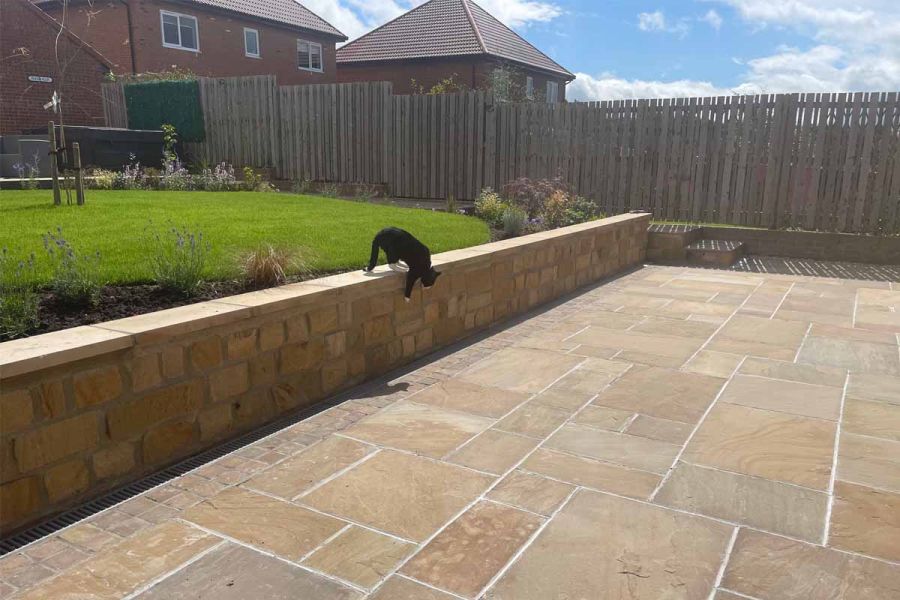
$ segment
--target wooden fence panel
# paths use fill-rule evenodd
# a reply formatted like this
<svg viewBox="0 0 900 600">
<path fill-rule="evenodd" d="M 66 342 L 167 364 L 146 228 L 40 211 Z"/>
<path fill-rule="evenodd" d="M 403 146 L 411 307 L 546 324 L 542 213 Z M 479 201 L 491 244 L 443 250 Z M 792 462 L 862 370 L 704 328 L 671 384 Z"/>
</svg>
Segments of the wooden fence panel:
<svg viewBox="0 0 900 600">
<path fill-rule="evenodd" d="M 199 79 L 207 141 L 192 146 L 195 155 L 210 163 L 275 167 L 278 178 L 386 184 L 393 196 L 429 199 L 473 199 L 485 186 L 499 189 L 517 177 L 544 178 L 561 177 L 574 192 L 594 199 L 607 214 L 649 207 L 659 218 L 774 227 L 790 226 L 833 231 L 897 233 L 900 229 L 900 92 L 772 95 L 555 104 L 498 102 L 489 92 L 474 91 L 438 96 L 393 96 L 389 82 L 278 87 L 273 76 Z M 122 84 L 103 85 L 104 115 L 109 126 L 124 126 L 127 122 Z"/>
</svg>

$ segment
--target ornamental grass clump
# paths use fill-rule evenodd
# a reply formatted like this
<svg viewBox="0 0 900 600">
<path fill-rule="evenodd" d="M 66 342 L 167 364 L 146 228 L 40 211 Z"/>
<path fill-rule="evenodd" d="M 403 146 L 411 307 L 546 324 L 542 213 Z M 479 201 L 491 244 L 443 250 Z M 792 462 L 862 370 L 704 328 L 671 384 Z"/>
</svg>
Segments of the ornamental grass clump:
<svg viewBox="0 0 900 600">
<path fill-rule="evenodd" d="M 518 237 L 524 232 L 528 221 L 528 214 L 523 210 L 514 206 L 509 206 L 503 212 L 502 217 L 503 229 L 505 237 Z"/>
<path fill-rule="evenodd" d="M 289 272 L 294 271 L 303 272 L 307 270 L 306 264 L 299 252 L 293 249 L 273 246 L 269 244 L 262 244 L 256 249 L 242 256 L 239 264 L 243 277 L 248 285 L 255 288 L 271 287 L 285 283 Z"/>
</svg>

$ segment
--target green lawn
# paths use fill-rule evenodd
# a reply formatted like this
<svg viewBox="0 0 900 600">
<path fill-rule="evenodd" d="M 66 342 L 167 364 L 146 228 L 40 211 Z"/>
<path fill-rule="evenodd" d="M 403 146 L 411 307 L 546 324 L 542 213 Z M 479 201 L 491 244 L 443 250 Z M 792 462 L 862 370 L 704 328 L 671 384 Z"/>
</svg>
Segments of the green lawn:
<svg viewBox="0 0 900 600">
<path fill-rule="evenodd" d="M 80 252 L 101 251 L 104 279 L 111 283 L 145 282 L 152 277 L 147 257 L 152 246 L 147 243 L 146 231 L 151 220 L 158 231 L 168 223 L 202 232 L 212 246 L 208 268 L 208 278 L 225 279 L 237 275 L 237 257 L 261 243 L 303 249 L 310 268 L 321 271 L 360 268 L 367 262 L 374 233 L 386 226 L 396 226 L 407 230 L 424 242 L 434 253 L 480 244 L 489 240 L 489 230 L 482 220 L 460 215 L 282 193 L 226 192 L 88 191 L 86 206 L 53 206 L 50 192 L 46 190 L 27 191 L 3 190 L 0 194 L 0 248 L 7 247 L 12 255 L 22 258 L 32 252 L 37 256 L 39 280 L 46 281 L 49 275 L 49 266 L 41 235 L 62 226 L 64 237 Z"/>
</svg>

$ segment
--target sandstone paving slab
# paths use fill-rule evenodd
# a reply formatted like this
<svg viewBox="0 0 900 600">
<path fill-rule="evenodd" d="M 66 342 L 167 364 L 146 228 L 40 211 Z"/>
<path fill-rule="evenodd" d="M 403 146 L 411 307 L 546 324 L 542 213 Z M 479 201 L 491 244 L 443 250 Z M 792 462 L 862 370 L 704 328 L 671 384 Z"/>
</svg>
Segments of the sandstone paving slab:
<svg viewBox="0 0 900 600">
<path fill-rule="evenodd" d="M 847 398 L 851 398 L 874 401 L 878 401 L 900 406 L 900 378 L 881 374 L 865 373 L 853 373 L 849 378 L 847 392 Z"/>
<path fill-rule="evenodd" d="M 317 444 L 256 475 L 246 482 L 244 486 L 283 498 L 290 499 L 305 491 L 320 481 L 349 466 L 372 452 L 376 448 L 346 438 L 330 437 Z"/>
<path fill-rule="evenodd" d="M 557 389 L 554 385 L 534 397 L 531 401 L 533 404 L 545 406 L 571 414 L 586 404 L 595 394 L 591 393 L 574 391 L 562 389 Z"/>
<path fill-rule="evenodd" d="M 737 474 L 679 462 L 654 499 L 656 503 L 813 542 L 821 541 L 824 528 L 828 502 L 828 494 L 765 479 Z"/>
<path fill-rule="evenodd" d="M 714 342 L 721 339 L 754 342 L 773 345 L 797 348 L 804 337 L 809 325 L 801 322 L 748 316 L 736 315 L 719 331 L 713 339 Z"/>
<path fill-rule="evenodd" d="M 391 451 L 384 451 L 318 488 L 303 498 L 303 503 L 322 511 L 342 517 L 409 540 L 419 542 L 424 540 L 488 488 L 495 478 L 448 464 Z"/>
<path fill-rule="evenodd" d="M 591 357 L 584 361 L 576 368 L 568 373 L 549 387 L 546 391 L 553 390 L 575 394 L 592 396 L 598 392 L 629 369 L 629 365 L 620 361 L 609 360 L 601 358 Z"/>
<path fill-rule="evenodd" d="M 684 365 L 684 370 L 689 372 L 721 378 L 727 378 L 731 376 L 744 357 L 741 355 L 705 350 L 701 350 L 697 355 Z"/>
<path fill-rule="evenodd" d="M 493 420 L 464 413 L 445 410 L 412 402 L 399 402 L 365 418 L 345 430 L 346 435 L 373 443 L 438 458 L 458 447 L 492 424 Z"/>
<path fill-rule="evenodd" d="M 777 380 L 753 376 L 737 375 L 728 383 L 720 397 L 718 402 L 727 403 L 804 416 L 836 421 L 839 415 L 842 396 L 843 392 L 841 388 Z"/>
<path fill-rule="evenodd" d="M 468 510 L 441 532 L 403 566 L 401 572 L 417 580 L 468 598 L 474 598 L 490 581 L 540 526 L 544 519 L 530 513 L 494 503 L 480 502 Z"/>
<path fill-rule="evenodd" d="M 692 425 L 676 421 L 639 414 L 628 425 L 624 431 L 630 435 L 644 437 L 678 445 L 682 445 L 687 439 L 693 429 Z"/>
<path fill-rule="evenodd" d="M 137 596 L 140 600 L 167 600 L 179 598 L 188 598 L 200 600 L 243 600 L 253 598 L 273 600 L 291 600 L 297 598 L 312 598 L 324 600 L 356 600 L 362 597 L 362 593 L 332 580 L 277 559 L 238 545 L 228 544 L 220 547 Z"/>
<path fill-rule="evenodd" d="M 843 432 L 842 433 L 839 446 L 837 476 L 840 480 L 900 493 L 900 442 Z"/>
<path fill-rule="evenodd" d="M 691 373 L 687 373 L 655 367 L 634 368 L 627 373 L 602 392 L 593 403 L 599 405 L 687 423 L 696 423 L 707 409 L 724 383 L 724 379 Z"/>
<path fill-rule="evenodd" d="M 684 461 L 748 475 L 824 490 L 828 487 L 833 459 L 834 422 L 797 416 L 724 403 L 715 405 L 682 454 Z"/>
<path fill-rule="evenodd" d="M 512 434 L 492 429 L 484 432 L 463 447 L 446 457 L 446 461 L 481 471 L 501 475 L 522 459 L 538 445 L 540 440 L 519 435 Z"/>
<path fill-rule="evenodd" d="M 368 600 L 455 600 L 457 597 L 434 589 L 400 576 L 392 576 L 370 596 Z"/>
<path fill-rule="evenodd" d="M 607 430 L 620 432 L 624 427 L 634 416 L 634 412 L 599 406 L 587 406 L 576 415 L 571 421 L 575 423 Z"/>
<path fill-rule="evenodd" d="M 484 597 L 494 600 L 523 600 L 557 598 L 704 598 L 710 593 L 732 533 L 732 527 L 702 517 L 683 514 L 660 507 L 582 489 L 573 497 Z"/>
<path fill-rule="evenodd" d="M 560 353 L 526 348 L 507 348 L 480 362 L 459 377 L 466 381 L 482 385 L 497 387 L 517 392 L 538 393 L 584 360 L 580 357 Z"/>
<path fill-rule="evenodd" d="M 522 465 L 523 469 L 572 484 L 640 499 L 647 499 L 659 483 L 661 476 L 653 473 L 624 467 L 604 462 L 538 448 Z"/>
<path fill-rule="evenodd" d="M 680 446 L 647 438 L 606 431 L 575 424 L 567 424 L 545 442 L 544 447 L 548 449 L 554 449 L 625 466 L 657 473 L 665 473 L 671 465 L 680 450 Z"/>
<path fill-rule="evenodd" d="M 845 399 L 842 423 L 842 431 L 893 440 L 900 442 L 900 404 L 890 404 L 886 402 L 870 401 L 849 397 Z"/>
<path fill-rule="evenodd" d="M 735 309 L 731 306 L 709 302 L 702 302 L 686 300 L 675 300 L 664 307 L 654 310 L 655 314 L 677 318 L 687 318 L 691 316 L 726 317 L 730 316 Z"/>
<path fill-rule="evenodd" d="M 840 327 L 851 327 L 853 323 L 852 315 L 850 310 L 843 314 L 836 314 L 828 312 L 818 312 L 789 310 L 782 308 L 775 313 L 774 317 L 781 320 L 789 320 Z"/>
<path fill-rule="evenodd" d="M 847 373 L 846 369 L 815 365 L 799 364 L 789 361 L 784 361 L 753 357 L 747 357 L 741 365 L 738 372 L 743 375 L 753 375 L 773 379 L 843 388 Z"/>
<path fill-rule="evenodd" d="M 566 320 L 564 325 L 578 325 L 575 329 L 566 329 L 566 335 L 569 336 L 581 330 L 587 325 L 596 325 L 611 329 L 625 330 L 639 323 L 643 320 L 642 316 L 637 315 L 613 312 L 609 310 L 604 310 L 597 308 L 586 308 Z"/>
<path fill-rule="evenodd" d="M 705 340 L 711 336 L 716 330 L 717 326 L 712 324 L 699 321 L 693 321 L 655 317 L 650 317 L 631 329 L 633 331 L 655 335 L 661 335 L 690 338 L 697 338 Z"/>
<path fill-rule="evenodd" d="M 883 374 L 894 376 L 900 376 L 900 356 L 896 345 L 883 344 L 870 342 L 826 337 L 816 337 L 810 336 L 804 343 L 798 355 L 798 362 L 839 367 L 855 372 Z"/>
<path fill-rule="evenodd" d="M 520 470 L 516 470 L 508 475 L 488 494 L 488 498 L 516 506 L 532 512 L 547 516 L 551 515 L 563 502 L 575 488 L 571 485 L 553 480 Z"/>
<path fill-rule="evenodd" d="M 870 488 L 837 480 L 835 484 L 829 542 L 830 546 L 900 563 L 900 494 Z"/>
<path fill-rule="evenodd" d="M 900 597 L 900 567 L 871 559 L 756 531 L 740 529 L 722 583 L 724 587 L 754 598 L 775 598 L 787 600 L 888 600 Z"/>
<path fill-rule="evenodd" d="M 204 501 L 183 513 L 183 519 L 290 560 L 298 560 L 343 528 L 347 524 L 334 518 L 314 512 L 299 506 L 239 488 L 230 488 Z"/>
<path fill-rule="evenodd" d="M 624 361 L 630 363 L 635 363 L 646 366 L 661 367 L 672 369 L 677 369 L 684 363 L 685 359 L 681 356 L 675 357 L 652 353 L 653 352 L 642 352 L 631 350 L 622 350 L 613 358 L 617 361 Z"/>
<path fill-rule="evenodd" d="M 530 400 L 495 424 L 495 429 L 541 439 L 548 435 L 568 419 L 571 413 L 548 407 Z"/>
<path fill-rule="evenodd" d="M 416 394 L 411 398 L 413 402 L 450 410 L 468 413 L 484 417 L 499 418 L 529 398 L 528 394 L 513 392 L 506 390 L 478 385 L 455 379 L 449 379 L 442 382 L 437 383 Z"/>
<path fill-rule="evenodd" d="M 869 342 L 878 344 L 897 345 L 896 337 L 891 333 L 867 330 L 862 328 L 846 326 L 846 327 L 814 323 L 810 330 L 809 335 L 813 337 L 836 338 L 851 341 L 856 341 Z"/>
<path fill-rule="evenodd" d="M 655 335 L 631 331 L 620 331 L 594 326 L 590 326 L 585 330 L 573 336 L 570 341 L 589 346 L 604 348 L 617 348 L 623 350 L 638 352 L 646 352 L 651 349 L 656 354 L 676 359 L 686 360 L 704 344 L 702 339 Z"/>
<path fill-rule="evenodd" d="M 27 600 L 83 600 L 87 598 L 117 600 L 132 593 L 222 542 L 222 540 L 183 523 L 168 521 L 140 533 L 107 549 L 55 578 L 47 580 L 19 596 Z"/>
<path fill-rule="evenodd" d="M 304 564 L 314 569 L 334 576 L 366 589 L 371 589 L 395 568 L 399 563 L 416 549 L 416 545 L 357 526 L 351 526 L 304 560 Z"/>
</svg>

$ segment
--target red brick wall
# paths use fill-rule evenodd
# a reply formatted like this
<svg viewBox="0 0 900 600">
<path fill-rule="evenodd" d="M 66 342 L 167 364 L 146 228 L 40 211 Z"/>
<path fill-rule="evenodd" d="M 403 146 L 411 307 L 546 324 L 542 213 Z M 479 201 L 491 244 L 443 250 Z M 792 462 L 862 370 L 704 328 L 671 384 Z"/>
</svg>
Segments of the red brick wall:
<svg viewBox="0 0 900 600">
<path fill-rule="evenodd" d="M 71 3 L 66 18 L 67 27 L 74 33 L 97 49 L 112 65 L 113 72 L 123 74 L 132 72 L 132 65 L 128 31 L 127 7 L 119 0 L 94 0 L 93 5 Z M 61 5 L 42 5 L 43 10 L 59 21 L 62 17 Z"/>
<path fill-rule="evenodd" d="M 482 89 L 487 84 L 489 73 L 499 64 L 494 61 L 479 57 L 477 58 L 453 58 L 390 62 L 364 63 L 360 64 L 346 63 L 338 65 L 337 81 L 342 82 L 391 81 L 395 95 L 414 93 L 410 80 L 416 79 L 417 84 L 427 89 L 445 79 L 455 75 L 454 80 L 469 87 Z M 518 68 L 518 84 L 524 89 L 526 76 L 533 76 L 534 82 L 535 98 L 543 100 L 548 79 L 556 81 L 560 84 L 559 95 L 560 102 L 565 99 L 565 80 L 551 77 L 541 71 Z"/>
<path fill-rule="evenodd" d="M 153 0 L 130 0 L 135 62 L 134 72 L 157 72 L 177 67 L 187 69 L 200 76 L 236 76 L 274 74 L 282 85 L 336 82 L 335 47 L 334 39 L 321 34 L 309 33 L 194 5 Z M 89 26 L 83 8 L 75 31 L 106 55 L 114 56 L 118 72 L 131 73 L 126 8 L 119 1 L 105 0 L 88 10 L 101 15 L 91 17 Z M 162 42 L 160 10 L 195 16 L 198 21 L 199 53 L 164 47 Z M 324 73 L 300 70 L 297 66 L 297 38 L 323 44 Z M 243 27 L 255 28 L 259 33 L 261 58 L 245 57 Z M 62 9 L 51 6 L 47 11 L 54 15 Z"/>
<path fill-rule="evenodd" d="M 58 90 L 63 99 L 65 124 L 74 125 L 103 125 L 104 121 L 100 89 L 108 68 L 96 55 L 86 50 L 67 36 L 60 37 L 60 54 L 68 63 L 64 80 L 60 76 L 54 54 L 54 41 L 57 31 L 52 23 L 42 17 L 24 0 L 3 0 L 0 4 L 0 86 L 0 133 L 17 133 L 33 127 L 46 127 L 49 120 L 59 120 L 52 112 L 43 110 L 42 105 L 49 100 L 54 90 Z M 27 80 L 32 75 L 53 77 L 53 83 L 38 83 Z"/>
</svg>

